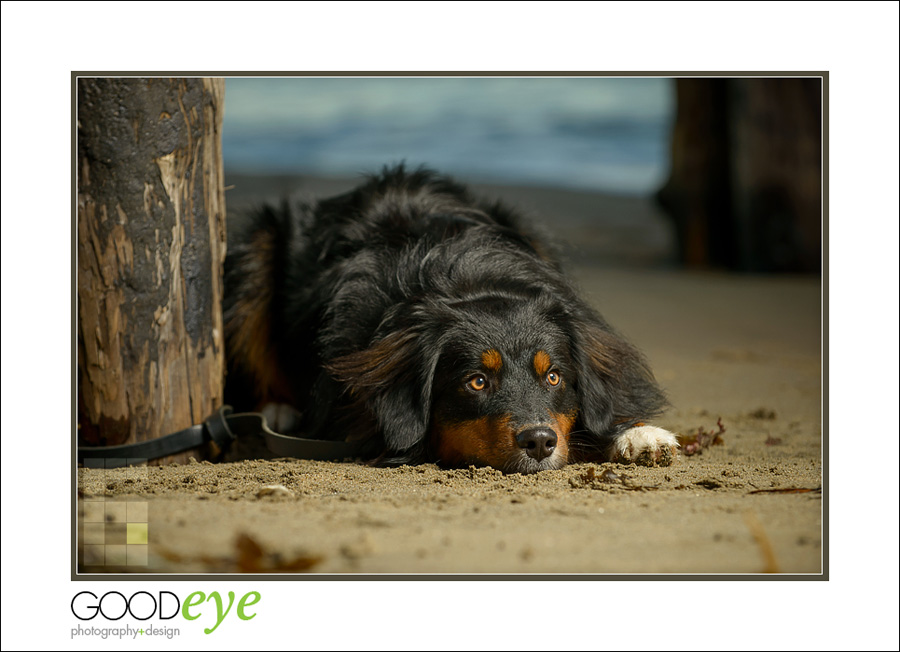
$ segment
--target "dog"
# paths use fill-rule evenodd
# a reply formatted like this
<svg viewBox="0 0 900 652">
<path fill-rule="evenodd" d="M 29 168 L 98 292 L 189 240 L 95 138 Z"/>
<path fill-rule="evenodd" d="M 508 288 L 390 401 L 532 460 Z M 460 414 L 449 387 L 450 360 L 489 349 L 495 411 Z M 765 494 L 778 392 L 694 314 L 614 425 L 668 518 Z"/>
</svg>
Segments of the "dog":
<svg viewBox="0 0 900 652">
<path fill-rule="evenodd" d="M 356 441 L 365 460 L 383 466 L 434 462 L 444 467 L 489 466 L 507 473 L 533 473 L 580 461 L 615 461 L 665 466 L 676 460 L 678 443 L 672 432 L 645 424 L 668 404 L 644 357 L 579 296 L 553 247 L 517 213 L 502 204 L 477 200 L 465 186 L 427 169 L 408 170 L 402 165 L 384 169 L 351 192 L 312 204 L 264 206 L 255 211 L 229 251 L 225 266 L 225 322 L 227 358 L 226 402 L 252 409 L 274 406 L 275 428 L 312 438 Z"/>
</svg>

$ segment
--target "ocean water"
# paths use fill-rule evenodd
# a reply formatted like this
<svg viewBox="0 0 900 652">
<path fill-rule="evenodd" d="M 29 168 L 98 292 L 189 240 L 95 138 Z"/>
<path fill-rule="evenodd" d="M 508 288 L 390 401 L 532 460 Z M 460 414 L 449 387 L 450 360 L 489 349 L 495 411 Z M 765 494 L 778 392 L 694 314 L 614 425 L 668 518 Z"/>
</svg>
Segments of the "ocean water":
<svg viewBox="0 0 900 652">
<path fill-rule="evenodd" d="M 656 190 L 667 178 L 670 130 L 674 115 L 673 80 L 650 78 L 518 78 L 227 78 L 223 136 L 224 161 L 228 172 L 248 174 L 303 174 L 343 176 L 375 171 L 386 164 L 403 161 L 412 166 L 423 164 L 470 181 L 551 186 L 643 196 Z"/>
</svg>

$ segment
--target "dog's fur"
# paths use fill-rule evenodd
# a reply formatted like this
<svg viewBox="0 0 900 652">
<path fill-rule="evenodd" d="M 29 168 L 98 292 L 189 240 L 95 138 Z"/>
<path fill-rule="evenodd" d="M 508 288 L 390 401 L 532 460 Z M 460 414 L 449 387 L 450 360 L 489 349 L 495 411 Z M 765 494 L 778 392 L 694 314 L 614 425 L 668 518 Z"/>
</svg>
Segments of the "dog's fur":
<svg viewBox="0 0 900 652">
<path fill-rule="evenodd" d="M 571 461 L 607 459 L 666 465 L 674 459 L 677 444 L 672 433 L 641 423 L 658 414 L 666 402 L 643 357 L 579 297 L 551 249 L 517 214 L 500 204 L 476 201 L 463 186 L 427 170 L 407 171 L 401 166 L 385 170 L 352 192 L 311 205 L 265 207 L 256 212 L 226 259 L 226 330 L 229 365 L 225 398 L 236 407 L 257 408 L 270 404 L 293 406 L 276 426 L 316 438 L 360 441 L 365 458 L 380 464 L 435 462 L 445 466 L 489 465 L 507 472 L 527 473 L 560 467 Z"/>
</svg>

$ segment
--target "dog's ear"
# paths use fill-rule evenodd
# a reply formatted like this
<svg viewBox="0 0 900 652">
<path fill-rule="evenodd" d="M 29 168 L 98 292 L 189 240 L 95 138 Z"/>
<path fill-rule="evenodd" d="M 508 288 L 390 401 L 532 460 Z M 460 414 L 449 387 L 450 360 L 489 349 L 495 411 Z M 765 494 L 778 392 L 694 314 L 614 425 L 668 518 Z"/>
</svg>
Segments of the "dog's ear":
<svg viewBox="0 0 900 652">
<path fill-rule="evenodd" d="M 345 385 L 353 398 L 365 403 L 375 420 L 389 452 L 400 453 L 422 444 L 425 440 L 430 421 L 432 385 L 435 361 L 425 359 L 421 351 L 421 338 L 414 331 L 400 330 L 384 336 L 366 349 L 343 356 L 333 361 L 325 367 L 334 378 Z"/>
<path fill-rule="evenodd" d="M 580 419 L 583 427 L 596 435 L 607 435 L 615 425 L 648 419 L 658 414 L 668 402 L 657 384 L 642 354 L 633 346 L 600 321 L 581 321 L 575 328 L 575 358 L 577 369 L 577 388 L 580 404 Z"/>
</svg>

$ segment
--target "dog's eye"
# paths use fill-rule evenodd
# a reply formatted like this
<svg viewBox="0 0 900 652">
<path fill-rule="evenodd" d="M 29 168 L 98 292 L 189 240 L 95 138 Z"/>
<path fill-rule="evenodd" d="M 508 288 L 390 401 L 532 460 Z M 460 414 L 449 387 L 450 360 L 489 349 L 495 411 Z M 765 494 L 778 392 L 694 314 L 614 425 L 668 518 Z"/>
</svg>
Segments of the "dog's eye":
<svg viewBox="0 0 900 652">
<path fill-rule="evenodd" d="M 547 374 L 546 379 L 548 383 L 552 386 L 558 386 L 561 380 L 561 376 L 555 371 L 552 371 Z"/>
<path fill-rule="evenodd" d="M 467 387 L 472 390 L 478 392 L 482 391 L 486 388 L 487 384 L 487 380 L 484 376 L 479 374 L 471 378 L 467 383 Z"/>
</svg>

